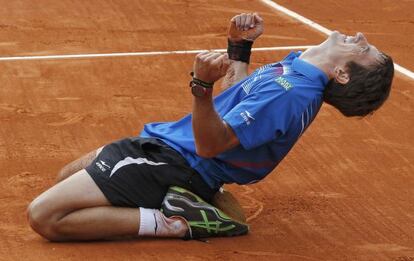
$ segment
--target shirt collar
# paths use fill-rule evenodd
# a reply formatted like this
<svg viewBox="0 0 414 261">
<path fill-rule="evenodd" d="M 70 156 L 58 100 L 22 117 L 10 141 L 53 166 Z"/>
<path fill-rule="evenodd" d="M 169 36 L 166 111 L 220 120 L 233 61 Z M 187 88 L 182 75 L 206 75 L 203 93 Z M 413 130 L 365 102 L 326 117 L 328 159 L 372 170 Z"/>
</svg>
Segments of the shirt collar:
<svg viewBox="0 0 414 261">
<path fill-rule="evenodd" d="M 313 81 L 319 82 L 324 86 L 326 86 L 329 80 L 327 76 L 322 70 L 315 66 L 303 60 L 298 58 L 300 54 L 298 51 L 298 53 L 294 53 L 293 52 L 288 55 L 289 59 L 293 53 L 293 55 L 294 55 L 292 65 L 292 69 L 304 75 Z"/>
</svg>

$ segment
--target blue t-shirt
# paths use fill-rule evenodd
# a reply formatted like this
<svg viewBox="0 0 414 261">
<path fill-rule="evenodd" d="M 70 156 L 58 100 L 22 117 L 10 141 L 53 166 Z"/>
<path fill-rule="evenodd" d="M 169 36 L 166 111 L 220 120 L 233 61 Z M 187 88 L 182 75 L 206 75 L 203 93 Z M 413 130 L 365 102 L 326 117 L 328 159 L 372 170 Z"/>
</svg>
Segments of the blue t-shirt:
<svg viewBox="0 0 414 261">
<path fill-rule="evenodd" d="M 285 59 L 278 63 L 269 64 L 261 67 L 240 82 L 224 91 L 214 99 L 215 109 L 222 118 L 234 131 L 240 142 L 238 146 L 222 153 L 213 158 L 202 158 L 196 154 L 190 114 L 175 122 L 151 123 L 144 126 L 141 136 L 159 138 L 179 152 L 186 158 L 191 167 L 198 171 L 211 188 L 218 188 L 224 183 L 232 183 L 245 184 L 257 182 L 271 172 L 286 155 L 315 117 L 321 106 L 324 87 L 328 81 L 326 74 L 318 68 L 298 58 L 300 54 L 292 52 Z"/>
</svg>

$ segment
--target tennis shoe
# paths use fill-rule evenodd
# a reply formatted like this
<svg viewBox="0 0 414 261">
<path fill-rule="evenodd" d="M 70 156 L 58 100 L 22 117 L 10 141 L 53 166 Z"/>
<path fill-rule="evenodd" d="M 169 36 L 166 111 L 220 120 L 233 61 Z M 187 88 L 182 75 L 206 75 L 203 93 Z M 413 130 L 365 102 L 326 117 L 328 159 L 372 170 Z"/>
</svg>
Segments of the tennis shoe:
<svg viewBox="0 0 414 261">
<path fill-rule="evenodd" d="M 189 228 L 185 239 L 195 239 L 211 237 L 229 237 L 247 234 L 249 229 L 248 225 L 231 218 L 222 211 L 201 199 L 200 197 L 189 191 L 180 187 L 175 186 L 170 187 L 162 203 L 161 210 L 166 217 L 180 216 L 186 220 Z"/>
</svg>

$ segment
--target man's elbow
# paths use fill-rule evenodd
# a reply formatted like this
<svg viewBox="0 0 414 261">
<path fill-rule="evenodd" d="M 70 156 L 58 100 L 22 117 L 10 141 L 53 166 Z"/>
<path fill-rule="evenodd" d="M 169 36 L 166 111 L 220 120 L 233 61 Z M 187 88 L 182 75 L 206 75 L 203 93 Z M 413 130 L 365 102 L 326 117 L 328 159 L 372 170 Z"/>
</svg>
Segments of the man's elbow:
<svg viewBox="0 0 414 261">
<path fill-rule="evenodd" d="M 219 154 L 217 151 L 211 148 L 209 148 L 205 146 L 202 147 L 196 146 L 196 154 L 201 157 L 206 158 L 212 158 Z"/>
</svg>

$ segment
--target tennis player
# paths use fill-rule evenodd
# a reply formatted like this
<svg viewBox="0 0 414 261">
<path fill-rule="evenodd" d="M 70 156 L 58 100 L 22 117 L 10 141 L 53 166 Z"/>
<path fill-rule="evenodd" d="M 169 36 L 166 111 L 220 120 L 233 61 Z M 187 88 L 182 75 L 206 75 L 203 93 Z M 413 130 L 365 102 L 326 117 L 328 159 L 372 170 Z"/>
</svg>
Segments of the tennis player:
<svg viewBox="0 0 414 261">
<path fill-rule="evenodd" d="M 372 113 L 382 105 L 389 95 L 394 71 L 392 59 L 369 43 L 362 32 L 350 37 L 335 31 L 322 43 L 303 52 L 293 52 L 281 61 L 265 65 L 248 75 L 252 43 L 263 33 L 263 19 L 255 13 L 237 15 L 231 19 L 227 53 L 207 52 L 198 54 L 195 58 L 189 91 L 194 95 L 192 113 L 175 122 L 150 123 L 145 126 L 139 136 L 120 140 L 109 144 L 64 167 L 58 177 L 58 183 L 37 197 L 28 208 L 29 223 L 36 232 L 51 241 L 88 240 L 110 239 L 121 236 L 145 236 L 191 238 L 215 236 L 231 236 L 247 234 L 248 225 L 231 217 L 209 204 L 222 185 L 227 183 L 248 184 L 260 181 L 277 166 L 312 122 L 317 114 L 323 101 L 334 106 L 345 116 L 364 116 Z M 216 98 L 212 95 L 214 83 L 224 76 L 223 91 Z"/>
</svg>

